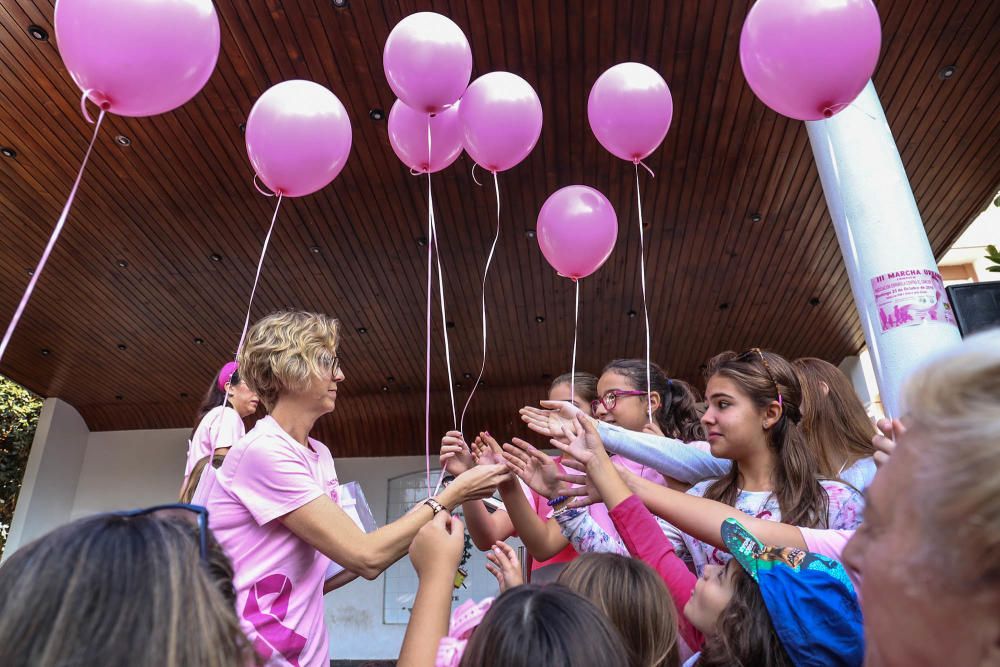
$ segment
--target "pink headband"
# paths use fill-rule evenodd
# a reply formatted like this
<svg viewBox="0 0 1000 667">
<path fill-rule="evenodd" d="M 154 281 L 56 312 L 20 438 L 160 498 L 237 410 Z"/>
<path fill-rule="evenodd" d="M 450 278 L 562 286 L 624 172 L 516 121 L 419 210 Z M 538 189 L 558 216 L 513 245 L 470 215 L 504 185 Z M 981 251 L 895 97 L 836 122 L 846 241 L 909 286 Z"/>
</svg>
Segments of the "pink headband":
<svg viewBox="0 0 1000 667">
<path fill-rule="evenodd" d="M 450 623 L 449 634 L 440 640 L 434 667 L 457 667 L 461 661 L 465 648 L 472 633 L 481 622 L 492 604 L 494 598 L 487 598 L 478 603 L 468 600 L 455 609 Z"/>
<path fill-rule="evenodd" d="M 220 371 L 217 378 L 217 386 L 221 391 L 225 391 L 225 384 L 231 381 L 232 376 L 238 369 L 238 364 L 234 360 L 224 365 Z"/>
</svg>

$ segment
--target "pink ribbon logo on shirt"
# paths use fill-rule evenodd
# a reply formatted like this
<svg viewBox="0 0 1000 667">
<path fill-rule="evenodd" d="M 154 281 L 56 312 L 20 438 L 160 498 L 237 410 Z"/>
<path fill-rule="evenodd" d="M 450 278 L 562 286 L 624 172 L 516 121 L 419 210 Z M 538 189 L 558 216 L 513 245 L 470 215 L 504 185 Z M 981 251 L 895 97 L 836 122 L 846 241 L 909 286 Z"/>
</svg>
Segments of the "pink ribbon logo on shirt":
<svg viewBox="0 0 1000 667">
<path fill-rule="evenodd" d="M 293 667 L 299 667 L 298 659 L 306 644 L 307 639 L 282 623 L 286 617 L 293 585 L 287 576 L 279 573 L 269 575 L 258 581 L 250 588 L 243 613 L 243 618 L 252 624 L 258 635 L 254 640 L 254 649 L 265 659 L 271 657 L 272 649 L 278 651 Z M 260 598 L 274 594 L 278 595 L 271 603 L 269 611 L 262 611 Z"/>
</svg>

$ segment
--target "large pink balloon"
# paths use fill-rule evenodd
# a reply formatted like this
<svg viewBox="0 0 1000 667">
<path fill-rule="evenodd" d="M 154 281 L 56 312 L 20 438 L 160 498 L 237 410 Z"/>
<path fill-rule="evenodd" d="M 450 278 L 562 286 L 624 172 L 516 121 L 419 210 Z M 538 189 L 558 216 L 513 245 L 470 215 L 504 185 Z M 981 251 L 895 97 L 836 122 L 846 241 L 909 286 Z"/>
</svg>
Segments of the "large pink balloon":
<svg viewBox="0 0 1000 667">
<path fill-rule="evenodd" d="M 740 44 L 740 55 L 743 72 L 751 88 L 766 105 L 783 115 L 800 120 L 818 120 L 830 117 L 847 107 L 863 89 L 874 72 L 880 49 L 881 33 L 879 16 L 871 0 L 758 0 L 750 10 L 743 27 Z"/>
<path fill-rule="evenodd" d="M 588 116 L 591 128 L 601 145 L 617 157 L 634 162 L 641 160 L 649 155 L 662 143 L 671 123 L 673 108 L 671 93 L 665 81 L 655 70 L 643 64 L 630 62 L 616 65 L 605 71 L 594 84 L 588 100 Z"/>
<path fill-rule="evenodd" d="M 462 152 L 462 129 L 457 104 L 443 111 L 433 115 L 414 110 L 398 99 L 390 111 L 388 118 L 388 133 L 391 147 L 402 162 L 415 171 L 423 173 L 440 171 L 453 163 Z M 428 151 L 428 118 L 430 122 L 430 155 Z"/>
<path fill-rule="evenodd" d="M 539 212 L 537 226 L 537 238 L 543 254 L 547 260 L 561 275 L 575 279 L 586 277 L 596 271 L 609 257 L 617 240 L 618 224 L 614 208 L 605 196 L 597 190 L 584 185 L 575 185 L 562 188 L 549 196 Z"/>
<path fill-rule="evenodd" d="M 346 163 L 352 142 L 351 126 L 345 107 L 332 92 L 317 83 L 303 80 L 290 80 L 274 85 L 263 93 L 254 105 L 247 120 L 245 137 L 249 158 L 258 176 L 273 191 L 289 197 L 308 195 L 326 186 L 338 175 Z"/>
<path fill-rule="evenodd" d="M 462 95 L 469 83 L 472 69 L 472 56 L 469 43 L 462 29 L 447 17 L 433 12 L 419 12 L 406 17 L 393 28 L 386 42 L 383 53 L 383 66 L 389 85 L 398 98 L 415 110 L 431 113 L 438 112 L 456 102 Z"/>
<path fill-rule="evenodd" d="M 57 0 L 55 11 L 55 31 L 60 54 L 73 79 L 95 104 L 108 111 L 123 116 L 148 116 L 166 112 L 182 105 L 199 92 L 214 70 L 220 48 L 220 30 L 217 15 L 211 0 Z"/>
<path fill-rule="evenodd" d="M 469 87 L 462 99 L 460 112 L 463 128 L 465 149 L 480 166 L 492 172 L 504 171 L 520 163 L 531 151 L 537 143 L 542 128 L 542 110 L 540 102 L 532 86 L 522 78 L 512 73 L 499 71 L 486 74 L 476 79 Z"/>
</svg>

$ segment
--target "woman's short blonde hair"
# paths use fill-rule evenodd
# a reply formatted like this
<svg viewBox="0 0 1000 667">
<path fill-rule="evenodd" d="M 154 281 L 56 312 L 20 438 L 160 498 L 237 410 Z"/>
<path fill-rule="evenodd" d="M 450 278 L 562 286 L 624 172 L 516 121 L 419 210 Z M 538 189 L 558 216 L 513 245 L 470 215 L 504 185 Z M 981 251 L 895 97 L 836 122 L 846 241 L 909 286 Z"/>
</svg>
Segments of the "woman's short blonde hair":
<svg viewBox="0 0 1000 667">
<path fill-rule="evenodd" d="M 283 392 L 304 390 L 312 378 L 328 377 L 334 365 L 339 341 L 339 320 L 321 314 L 298 311 L 272 313 L 255 323 L 250 329 L 238 358 L 240 373 L 246 383 L 257 395 L 268 410 L 272 409 Z"/>
<path fill-rule="evenodd" d="M 950 589 L 995 590 L 1000 583 L 1000 331 L 995 330 L 974 335 L 914 373 L 906 384 L 903 397 L 908 431 L 901 445 L 910 448 L 914 463 L 914 497 L 917 503 L 915 520 L 919 522 L 927 544 L 919 556 L 938 561 L 935 570 Z"/>
</svg>

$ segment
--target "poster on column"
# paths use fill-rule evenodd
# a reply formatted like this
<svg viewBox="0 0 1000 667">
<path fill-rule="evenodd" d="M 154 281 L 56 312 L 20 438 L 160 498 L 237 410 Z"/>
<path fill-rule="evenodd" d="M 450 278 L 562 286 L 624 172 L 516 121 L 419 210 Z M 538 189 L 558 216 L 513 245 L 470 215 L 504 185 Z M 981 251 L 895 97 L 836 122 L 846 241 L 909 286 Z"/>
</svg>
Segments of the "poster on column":
<svg viewBox="0 0 1000 667">
<path fill-rule="evenodd" d="M 882 333 L 896 328 L 919 325 L 928 322 L 937 322 L 957 326 L 953 311 L 944 288 L 942 276 L 938 272 L 928 269 L 906 269 L 875 276 L 871 282 Z"/>
</svg>

